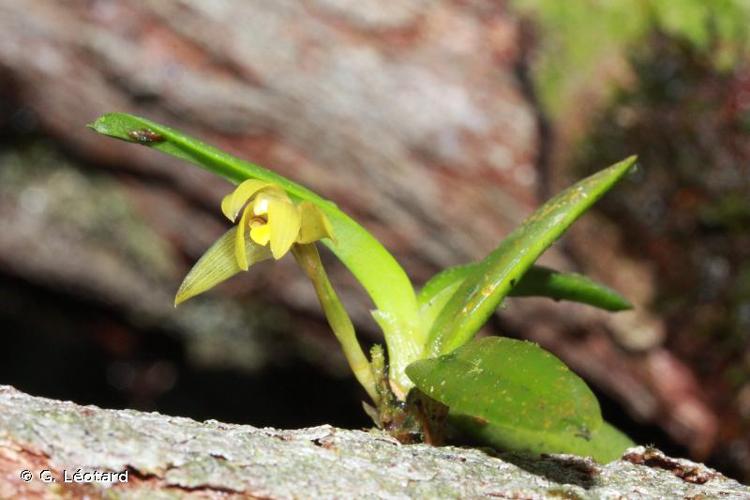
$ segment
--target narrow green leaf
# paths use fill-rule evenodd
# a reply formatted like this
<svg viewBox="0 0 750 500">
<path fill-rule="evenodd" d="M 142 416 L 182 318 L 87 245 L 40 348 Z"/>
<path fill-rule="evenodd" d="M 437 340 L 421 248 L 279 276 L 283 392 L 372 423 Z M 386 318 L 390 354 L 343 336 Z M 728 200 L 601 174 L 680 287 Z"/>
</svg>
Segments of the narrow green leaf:
<svg viewBox="0 0 750 500">
<path fill-rule="evenodd" d="M 508 297 L 527 297 L 536 296 L 582 303 L 610 311 L 620 311 L 632 308 L 631 304 L 617 292 L 582 275 L 574 273 L 564 273 L 540 266 L 531 266 L 509 292 Z M 429 280 L 417 295 L 417 299 L 424 328 L 428 331 L 434 321 L 464 280 L 475 270 L 478 264 L 467 264 L 446 269 Z"/>
<path fill-rule="evenodd" d="M 521 278 L 511 290 L 508 296 L 519 297 L 544 296 L 555 300 L 565 300 L 587 304 L 606 310 L 615 312 L 633 308 L 630 302 L 614 290 L 598 283 L 581 274 L 573 273 L 563 273 L 547 268 L 539 266 L 532 266 Z"/>
<path fill-rule="evenodd" d="M 547 202 L 504 240 L 501 245 L 476 266 L 441 311 L 432 326 L 428 339 L 427 349 L 432 355 L 445 354 L 465 343 L 472 338 L 537 258 L 582 214 L 630 170 L 636 161 L 636 157 L 631 157 L 581 181 L 562 192 Z"/>
<path fill-rule="evenodd" d="M 233 227 L 223 235 L 203 254 L 184 279 L 175 297 L 175 306 L 215 286 L 242 271 L 237 262 L 235 254 L 235 238 L 237 229 Z M 249 265 L 271 258 L 271 254 L 267 247 L 257 245 L 246 237 L 246 253 Z"/>
<path fill-rule="evenodd" d="M 318 206 L 326 215 L 331 223 L 335 239 L 322 241 L 336 255 L 361 283 L 379 310 L 394 318 L 394 329 L 385 332 L 387 343 L 391 344 L 389 337 L 397 336 L 402 344 L 416 344 L 409 352 L 419 352 L 425 341 L 426 332 L 421 330 L 413 287 L 407 275 L 392 255 L 373 236 L 330 201 L 272 171 L 237 158 L 175 130 L 146 119 L 123 113 L 111 113 L 101 117 L 88 126 L 96 132 L 119 139 L 144 145 L 190 162 L 236 183 L 252 178 L 279 184 L 295 200 L 307 200 Z M 401 353 L 390 352 L 390 365 L 394 383 L 411 385 L 403 373 L 405 366 L 414 359 L 405 359 Z"/>
</svg>

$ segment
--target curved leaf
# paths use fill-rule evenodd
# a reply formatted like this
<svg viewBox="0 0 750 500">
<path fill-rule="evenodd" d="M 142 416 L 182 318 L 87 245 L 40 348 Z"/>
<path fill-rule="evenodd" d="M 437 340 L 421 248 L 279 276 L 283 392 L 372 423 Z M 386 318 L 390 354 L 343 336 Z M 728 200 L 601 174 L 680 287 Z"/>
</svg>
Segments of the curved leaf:
<svg viewBox="0 0 750 500">
<path fill-rule="evenodd" d="M 390 253 L 373 236 L 330 201 L 274 172 L 237 158 L 175 130 L 146 119 L 123 113 L 110 113 L 99 118 L 88 126 L 99 133 L 130 142 L 138 143 L 191 162 L 236 183 L 252 178 L 277 184 L 296 200 L 304 200 L 312 202 L 324 212 L 331 223 L 335 239 L 321 241 L 336 255 L 361 283 L 379 310 L 383 311 L 395 319 L 391 331 L 385 331 L 387 343 L 391 344 L 389 337 L 398 337 L 398 343 L 416 345 L 408 352 L 419 352 L 425 340 L 426 332 L 421 331 L 414 291 L 408 276 Z M 394 383 L 412 385 L 403 373 L 404 367 L 414 359 L 405 359 L 401 353 L 389 350 L 389 359 Z"/>
<path fill-rule="evenodd" d="M 537 258 L 582 214 L 630 170 L 636 161 L 636 157 L 630 157 L 581 181 L 565 190 L 544 204 L 471 271 L 439 314 L 431 328 L 426 348 L 431 355 L 445 354 L 462 345 L 472 338 Z"/>
</svg>

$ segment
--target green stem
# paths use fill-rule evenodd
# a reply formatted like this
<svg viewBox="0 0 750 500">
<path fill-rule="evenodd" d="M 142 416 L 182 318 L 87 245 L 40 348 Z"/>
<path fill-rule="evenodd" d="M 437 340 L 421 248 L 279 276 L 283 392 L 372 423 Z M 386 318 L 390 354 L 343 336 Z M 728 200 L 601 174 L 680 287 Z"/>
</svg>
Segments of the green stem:
<svg viewBox="0 0 750 500">
<path fill-rule="evenodd" d="M 328 322 L 341 345 L 347 360 L 355 376 L 373 401 L 377 404 L 379 399 L 374 378 L 370 364 L 357 339 L 353 325 L 349 316 L 331 284 L 326 273 L 317 250 L 314 244 L 295 244 L 292 249 L 292 253 L 300 266 L 311 280 Z"/>
</svg>

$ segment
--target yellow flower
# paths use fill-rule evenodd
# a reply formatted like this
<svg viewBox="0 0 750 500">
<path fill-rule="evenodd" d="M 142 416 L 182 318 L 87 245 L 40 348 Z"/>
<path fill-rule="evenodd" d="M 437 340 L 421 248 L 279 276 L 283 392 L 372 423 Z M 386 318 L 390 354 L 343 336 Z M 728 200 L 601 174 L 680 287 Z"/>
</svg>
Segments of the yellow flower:
<svg viewBox="0 0 750 500">
<path fill-rule="evenodd" d="M 330 222 L 317 206 L 306 200 L 297 206 L 280 186 L 271 183 L 255 180 L 246 180 L 222 200 L 222 212 L 233 222 L 242 214 L 236 227 L 229 230 L 211 246 L 190 271 L 179 288 L 175 300 L 176 305 L 211 288 L 255 263 L 271 258 L 280 259 L 296 244 L 308 244 L 324 238 L 333 238 Z"/>
<path fill-rule="evenodd" d="M 250 239 L 261 246 L 269 246 L 273 257 L 278 260 L 289 251 L 294 243 L 306 244 L 325 238 L 333 238 L 330 223 L 320 209 L 310 202 L 305 201 L 296 206 L 283 189 L 274 184 L 251 179 L 243 182 L 231 193 L 224 198 L 221 205 L 224 215 L 233 222 L 242 214 L 237 228 L 235 250 L 237 262 L 241 269 L 247 270 L 248 266 L 245 240 L 248 228 Z"/>
</svg>

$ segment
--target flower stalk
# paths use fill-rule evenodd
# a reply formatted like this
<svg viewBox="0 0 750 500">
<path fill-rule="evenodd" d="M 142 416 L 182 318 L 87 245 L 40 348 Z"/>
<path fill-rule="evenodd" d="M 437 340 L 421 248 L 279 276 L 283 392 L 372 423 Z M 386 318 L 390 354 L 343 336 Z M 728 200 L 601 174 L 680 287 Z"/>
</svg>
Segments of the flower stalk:
<svg viewBox="0 0 750 500">
<path fill-rule="evenodd" d="M 312 282 L 322 308 L 331 328 L 343 349 L 345 356 L 356 378 L 366 391 L 374 403 L 378 404 L 379 398 L 371 366 L 356 337 L 354 327 L 350 318 L 329 280 L 320 258 L 319 254 L 314 244 L 295 244 L 292 248 L 292 252 L 297 262 Z"/>
</svg>

